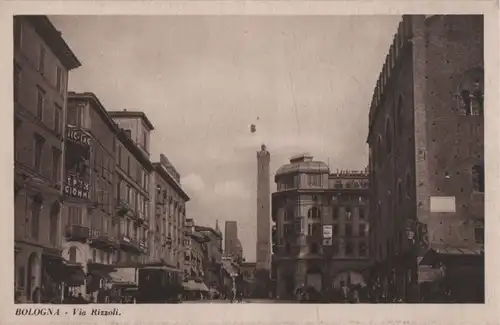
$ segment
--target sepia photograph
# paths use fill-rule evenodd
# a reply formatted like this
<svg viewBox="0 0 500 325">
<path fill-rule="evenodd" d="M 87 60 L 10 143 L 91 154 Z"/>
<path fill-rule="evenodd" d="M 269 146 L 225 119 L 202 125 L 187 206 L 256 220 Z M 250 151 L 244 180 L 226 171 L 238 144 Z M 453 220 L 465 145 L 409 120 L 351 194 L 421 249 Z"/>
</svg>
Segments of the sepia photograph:
<svg viewBox="0 0 500 325">
<path fill-rule="evenodd" d="M 485 148 L 484 144 L 485 52 L 484 16 L 479 14 L 329 15 L 36 15 L 13 15 L 14 256 L 13 287 L 15 304 L 437 304 L 485 304 Z"/>
</svg>

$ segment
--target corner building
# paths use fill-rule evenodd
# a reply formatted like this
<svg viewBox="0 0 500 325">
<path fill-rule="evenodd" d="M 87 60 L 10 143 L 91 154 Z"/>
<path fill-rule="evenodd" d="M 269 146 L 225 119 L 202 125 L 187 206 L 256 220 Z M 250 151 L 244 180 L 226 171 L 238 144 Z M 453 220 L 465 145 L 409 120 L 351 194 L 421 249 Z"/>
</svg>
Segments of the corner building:
<svg viewBox="0 0 500 325">
<path fill-rule="evenodd" d="M 371 256 L 375 263 L 372 277 L 379 280 L 387 296 L 414 302 L 428 301 L 431 292 L 439 292 L 442 298 L 460 302 L 484 301 L 484 128 L 483 107 L 484 72 L 483 17 L 479 15 L 437 15 L 433 16 L 403 16 L 376 85 L 369 115 L 370 182 L 371 224 Z"/>
<path fill-rule="evenodd" d="M 69 72 L 82 65 L 56 29 L 46 16 L 14 16 L 14 72 L 13 76 L 14 128 L 14 172 L 15 262 L 14 278 L 16 290 L 29 300 L 39 302 L 46 302 L 44 295 L 35 297 L 42 285 L 47 293 L 57 289 L 57 283 L 64 281 L 67 268 L 58 268 L 66 265 L 62 256 L 62 226 L 64 146 L 65 130 L 64 122 L 67 106 L 67 89 Z M 60 272 L 50 272 L 56 267 Z"/>
<path fill-rule="evenodd" d="M 367 172 L 350 172 L 330 174 L 329 168 L 324 162 L 314 161 L 312 156 L 300 155 L 290 159 L 290 163 L 279 168 L 276 173 L 277 192 L 272 194 L 272 220 L 275 224 L 272 230 L 273 253 L 272 262 L 272 270 L 273 278 L 276 282 L 276 294 L 279 299 L 294 299 L 295 289 L 304 286 L 312 286 L 320 292 L 327 293 L 340 285 L 340 281 L 363 280 L 362 272 L 369 265 L 368 246 L 368 212 L 367 208 L 368 194 Z M 324 236 L 324 229 L 331 226 L 331 237 Z"/>
</svg>

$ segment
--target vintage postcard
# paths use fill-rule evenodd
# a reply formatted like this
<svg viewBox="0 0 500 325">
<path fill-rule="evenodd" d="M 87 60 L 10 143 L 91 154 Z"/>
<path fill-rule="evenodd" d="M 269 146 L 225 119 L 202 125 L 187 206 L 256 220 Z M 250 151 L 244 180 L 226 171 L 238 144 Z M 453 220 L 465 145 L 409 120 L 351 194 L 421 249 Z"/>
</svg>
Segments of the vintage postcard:
<svg viewBox="0 0 500 325">
<path fill-rule="evenodd" d="M 484 324 L 494 320 L 498 283 L 495 268 L 498 245 L 496 207 L 498 176 L 498 3 L 494 1 L 401 1 L 346 2 L 288 1 L 82 2 L 19 1 L 0 4 L 4 46 L 2 51 L 4 159 L 2 165 L 4 219 L 1 322 L 7 324 L 49 323 L 102 324 L 225 323 L 386 323 L 390 321 Z"/>
</svg>

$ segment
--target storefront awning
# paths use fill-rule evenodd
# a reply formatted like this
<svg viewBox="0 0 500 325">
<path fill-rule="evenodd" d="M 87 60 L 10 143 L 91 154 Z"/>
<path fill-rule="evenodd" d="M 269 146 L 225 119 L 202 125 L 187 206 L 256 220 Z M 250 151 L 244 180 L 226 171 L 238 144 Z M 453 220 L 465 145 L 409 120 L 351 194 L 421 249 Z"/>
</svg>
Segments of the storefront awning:
<svg viewBox="0 0 500 325">
<path fill-rule="evenodd" d="M 185 290 L 190 291 L 197 291 L 198 289 L 197 283 L 193 280 L 188 280 L 190 281 L 186 281 L 182 282 L 182 286 Z"/>
<path fill-rule="evenodd" d="M 464 262 L 470 258 L 475 259 L 484 258 L 484 249 L 478 246 L 476 247 L 453 247 L 447 246 L 441 245 L 443 246 L 432 246 L 424 255 L 420 260 L 419 265 L 431 265 L 440 262 L 446 263 L 447 262 L 458 262 L 462 261 Z"/>
</svg>

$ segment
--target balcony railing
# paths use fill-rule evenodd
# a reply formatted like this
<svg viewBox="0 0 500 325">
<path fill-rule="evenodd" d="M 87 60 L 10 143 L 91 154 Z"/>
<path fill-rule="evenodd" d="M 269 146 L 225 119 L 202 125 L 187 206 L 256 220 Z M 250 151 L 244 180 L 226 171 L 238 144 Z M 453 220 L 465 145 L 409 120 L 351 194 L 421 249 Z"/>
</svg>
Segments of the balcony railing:
<svg viewBox="0 0 500 325">
<path fill-rule="evenodd" d="M 125 235 L 121 235 L 119 240 L 120 246 L 123 250 L 132 251 L 140 253 L 144 250 L 142 250 L 138 240 Z"/>
<path fill-rule="evenodd" d="M 65 229 L 65 236 L 67 240 L 78 241 L 84 241 L 88 239 L 90 235 L 90 231 L 89 227 L 84 226 L 75 224 L 76 225 L 67 225 Z"/>
<path fill-rule="evenodd" d="M 118 244 L 117 238 L 113 236 L 113 235 L 103 231 L 95 229 L 91 229 L 90 232 L 90 246 L 100 248 L 107 249 L 116 248 Z"/>
</svg>

